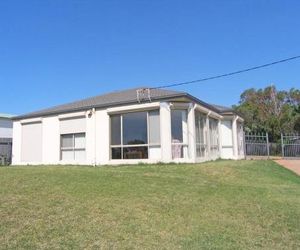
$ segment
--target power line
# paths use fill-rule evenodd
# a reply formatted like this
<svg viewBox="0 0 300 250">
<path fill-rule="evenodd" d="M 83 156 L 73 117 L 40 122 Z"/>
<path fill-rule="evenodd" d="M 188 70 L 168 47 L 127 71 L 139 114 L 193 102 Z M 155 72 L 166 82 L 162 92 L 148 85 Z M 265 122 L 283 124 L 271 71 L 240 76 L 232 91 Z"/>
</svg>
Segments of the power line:
<svg viewBox="0 0 300 250">
<path fill-rule="evenodd" d="M 293 60 L 298 59 L 300 58 L 300 55 L 299 55 L 297 56 L 296 56 L 280 60 L 269 63 L 240 70 L 214 76 L 203 78 L 196 80 L 188 81 L 179 83 L 162 85 L 157 87 L 149 88 L 152 89 L 157 89 L 173 87 L 190 84 L 200 82 L 202 82 L 215 79 L 220 78 L 226 77 L 234 75 L 239 74 L 250 71 L 256 70 L 262 68 L 268 67 L 276 64 L 285 63 L 285 62 Z"/>
</svg>

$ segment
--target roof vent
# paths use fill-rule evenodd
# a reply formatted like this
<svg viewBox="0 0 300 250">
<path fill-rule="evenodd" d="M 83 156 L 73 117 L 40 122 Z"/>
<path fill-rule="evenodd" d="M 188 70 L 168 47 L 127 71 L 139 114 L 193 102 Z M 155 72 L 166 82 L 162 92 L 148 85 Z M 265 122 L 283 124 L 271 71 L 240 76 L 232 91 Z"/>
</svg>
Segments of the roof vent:
<svg viewBox="0 0 300 250">
<path fill-rule="evenodd" d="M 137 100 L 140 104 L 142 101 L 146 101 L 147 100 L 151 102 L 151 95 L 150 88 L 140 88 L 142 89 L 137 89 L 136 92 L 137 96 Z"/>
</svg>

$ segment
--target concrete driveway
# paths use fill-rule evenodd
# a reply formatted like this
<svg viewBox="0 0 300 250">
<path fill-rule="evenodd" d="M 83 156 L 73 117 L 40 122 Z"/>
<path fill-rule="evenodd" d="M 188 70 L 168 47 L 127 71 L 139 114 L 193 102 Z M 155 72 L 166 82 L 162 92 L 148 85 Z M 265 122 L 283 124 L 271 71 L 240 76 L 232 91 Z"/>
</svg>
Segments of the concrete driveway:
<svg viewBox="0 0 300 250">
<path fill-rule="evenodd" d="M 281 159 L 279 160 L 275 160 L 275 162 L 288 169 L 294 172 L 299 175 L 300 175 L 300 160 L 293 160 Z"/>
</svg>

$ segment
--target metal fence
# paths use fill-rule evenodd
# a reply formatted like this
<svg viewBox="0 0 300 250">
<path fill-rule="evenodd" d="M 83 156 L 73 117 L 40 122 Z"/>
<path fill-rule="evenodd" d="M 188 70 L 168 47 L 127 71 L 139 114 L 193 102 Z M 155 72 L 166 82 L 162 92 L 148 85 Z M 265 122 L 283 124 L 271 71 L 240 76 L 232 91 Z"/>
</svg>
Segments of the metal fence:
<svg viewBox="0 0 300 250">
<path fill-rule="evenodd" d="M 268 134 L 266 133 L 258 133 L 260 134 L 254 133 L 245 133 L 245 154 L 248 156 L 269 156 L 270 154 L 269 149 L 269 143 Z"/>
<path fill-rule="evenodd" d="M 245 133 L 244 137 L 245 139 L 245 152 L 246 156 L 262 156 L 266 157 L 275 156 L 279 156 L 287 158 L 300 158 L 300 134 L 281 134 L 281 140 L 276 142 L 270 142 L 268 133 Z"/>
<path fill-rule="evenodd" d="M 7 165 L 11 163 L 12 155 L 12 139 L 10 138 L 0 138 L 0 165 Z"/>
<path fill-rule="evenodd" d="M 300 135 L 298 134 L 291 134 L 287 135 L 281 135 L 282 154 L 283 157 L 289 157 L 300 158 Z"/>
</svg>

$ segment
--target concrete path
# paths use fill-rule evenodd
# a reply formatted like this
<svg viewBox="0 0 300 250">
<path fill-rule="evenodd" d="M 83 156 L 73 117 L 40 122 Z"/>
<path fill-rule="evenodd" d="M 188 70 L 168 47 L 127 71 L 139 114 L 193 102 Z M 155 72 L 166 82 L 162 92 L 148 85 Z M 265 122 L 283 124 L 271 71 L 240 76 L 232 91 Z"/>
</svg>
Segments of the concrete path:
<svg viewBox="0 0 300 250">
<path fill-rule="evenodd" d="M 275 162 L 288 169 L 294 172 L 299 175 L 300 175 L 300 160 L 291 160 L 281 159 L 279 160 L 275 160 Z"/>
</svg>

